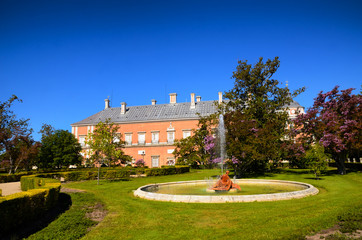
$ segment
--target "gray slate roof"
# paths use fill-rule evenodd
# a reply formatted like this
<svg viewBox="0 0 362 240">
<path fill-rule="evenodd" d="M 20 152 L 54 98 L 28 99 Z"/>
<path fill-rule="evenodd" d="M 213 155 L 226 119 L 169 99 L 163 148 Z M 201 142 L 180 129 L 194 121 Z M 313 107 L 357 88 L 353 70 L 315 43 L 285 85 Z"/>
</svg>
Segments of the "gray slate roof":
<svg viewBox="0 0 362 240">
<path fill-rule="evenodd" d="M 199 119 L 199 114 L 202 116 L 207 116 L 211 114 L 216 112 L 217 108 L 215 104 L 216 101 L 202 101 L 196 103 L 196 107 L 193 109 L 190 108 L 191 103 L 189 102 L 184 103 L 168 104 L 151 105 L 137 106 L 128 106 L 125 114 L 121 114 L 121 107 L 116 107 L 105 109 L 81 121 L 71 124 L 71 126 L 88 125 L 95 125 L 101 121 L 103 122 L 107 119 L 111 119 L 111 122 L 120 123 L 142 122 L 155 121 L 181 120 L 194 119 Z M 298 102 L 294 101 L 287 107 L 292 108 L 303 108 Z"/>
<path fill-rule="evenodd" d="M 198 119 L 200 114 L 202 116 L 207 116 L 215 112 L 217 108 L 213 101 L 202 101 L 196 103 L 196 107 L 193 109 L 190 108 L 191 102 L 186 103 L 164 104 L 155 105 L 135 106 L 128 106 L 125 114 L 121 114 L 121 107 L 116 107 L 105 109 L 81 121 L 71 124 L 72 126 L 83 125 L 95 125 L 100 121 L 104 122 L 105 120 L 110 118 L 112 122 L 118 123 L 141 122 L 154 121 L 175 120 Z"/>
<path fill-rule="evenodd" d="M 293 100 L 293 102 L 291 102 L 288 106 L 288 108 L 305 108 L 302 106 L 297 102 Z"/>
</svg>

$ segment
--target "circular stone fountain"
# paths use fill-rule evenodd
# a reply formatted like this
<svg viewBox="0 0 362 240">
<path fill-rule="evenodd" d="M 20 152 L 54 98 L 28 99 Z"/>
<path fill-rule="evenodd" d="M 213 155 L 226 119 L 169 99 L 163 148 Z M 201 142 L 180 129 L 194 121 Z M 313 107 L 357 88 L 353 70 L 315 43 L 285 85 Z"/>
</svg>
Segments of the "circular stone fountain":
<svg viewBox="0 0 362 240">
<path fill-rule="evenodd" d="M 171 188 L 177 186 L 193 187 L 198 186 L 203 187 L 209 184 L 208 180 L 187 181 L 152 184 L 140 187 L 134 193 L 135 196 L 146 199 L 158 201 L 183 202 L 190 203 L 215 203 L 238 202 L 250 202 L 259 201 L 257 202 L 270 201 L 287 200 L 292 199 L 301 198 L 316 194 L 320 191 L 310 184 L 300 182 L 277 180 L 253 179 L 236 179 L 235 183 L 241 186 L 242 190 L 244 184 L 265 185 L 283 185 L 292 186 L 299 190 L 294 191 L 264 194 L 246 195 L 222 195 L 215 193 L 211 193 L 208 195 L 198 195 L 176 194 L 157 193 L 158 188 Z"/>
</svg>

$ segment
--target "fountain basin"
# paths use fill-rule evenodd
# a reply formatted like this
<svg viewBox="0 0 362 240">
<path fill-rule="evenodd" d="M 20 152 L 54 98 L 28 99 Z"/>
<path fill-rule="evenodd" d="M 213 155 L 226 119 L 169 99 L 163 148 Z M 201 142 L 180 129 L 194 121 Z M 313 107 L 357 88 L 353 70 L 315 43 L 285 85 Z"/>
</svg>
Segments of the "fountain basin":
<svg viewBox="0 0 362 240">
<path fill-rule="evenodd" d="M 310 184 L 300 182 L 277 180 L 253 179 L 238 179 L 234 181 L 243 188 L 243 184 L 254 184 L 275 185 L 273 184 L 294 185 L 301 190 L 285 192 L 265 194 L 245 195 L 217 195 L 219 194 L 211 195 L 191 195 L 167 194 L 155 192 L 155 188 L 170 186 L 184 185 L 187 186 L 195 186 L 208 184 L 207 180 L 184 181 L 163 183 L 146 185 L 139 188 L 133 194 L 138 197 L 150 200 L 161 201 L 193 203 L 215 203 L 238 202 L 254 202 L 275 201 L 302 198 L 317 194 L 319 190 Z"/>
</svg>

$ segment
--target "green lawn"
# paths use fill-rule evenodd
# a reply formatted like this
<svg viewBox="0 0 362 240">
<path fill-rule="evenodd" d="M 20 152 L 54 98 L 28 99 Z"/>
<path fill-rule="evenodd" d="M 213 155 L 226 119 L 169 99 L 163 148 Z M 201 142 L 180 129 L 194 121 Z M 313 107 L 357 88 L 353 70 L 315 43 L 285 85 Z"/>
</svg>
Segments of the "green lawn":
<svg viewBox="0 0 362 240">
<path fill-rule="evenodd" d="M 322 177 L 322 181 L 312 179 L 313 175 L 298 171 L 285 171 L 281 173 L 272 174 L 258 178 L 289 180 L 311 183 L 321 191 L 318 195 L 299 199 L 273 202 L 235 203 L 213 204 L 159 202 L 135 198 L 132 191 L 143 185 L 162 182 L 192 180 L 199 180 L 221 173 L 217 170 L 198 170 L 190 173 L 169 176 L 141 178 L 115 182 L 101 181 L 101 185 L 96 185 L 96 181 L 75 182 L 64 185 L 65 187 L 83 189 L 95 194 L 95 196 L 105 203 L 108 213 L 105 219 L 82 239 L 222 239 L 302 239 L 309 234 L 335 225 L 338 221 L 337 217 L 353 207 L 362 206 L 362 173 L 350 173 L 344 176 L 331 174 Z"/>
</svg>

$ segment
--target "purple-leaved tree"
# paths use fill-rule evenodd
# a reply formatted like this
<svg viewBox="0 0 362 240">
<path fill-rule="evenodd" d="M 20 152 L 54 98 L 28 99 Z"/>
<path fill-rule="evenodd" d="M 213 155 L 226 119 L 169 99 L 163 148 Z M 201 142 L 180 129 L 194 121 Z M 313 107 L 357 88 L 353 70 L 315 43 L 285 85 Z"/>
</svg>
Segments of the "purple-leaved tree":
<svg viewBox="0 0 362 240">
<path fill-rule="evenodd" d="M 360 152 L 362 147 L 361 139 L 362 131 L 362 126 L 361 122 L 362 116 L 362 111 L 361 107 L 362 103 L 362 96 L 359 94 L 352 94 L 353 88 L 351 88 L 344 90 L 339 90 L 339 86 L 335 86 L 333 90 L 326 93 L 320 92 L 316 98 L 312 107 L 308 109 L 306 113 L 297 117 L 294 122 L 296 131 L 301 141 L 306 141 L 310 143 L 317 141 L 324 147 L 326 152 L 330 154 L 335 161 L 340 174 L 345 174 L 346 171 L 344 163 L 351 152 L 354 151 Z"/>
</svg>

